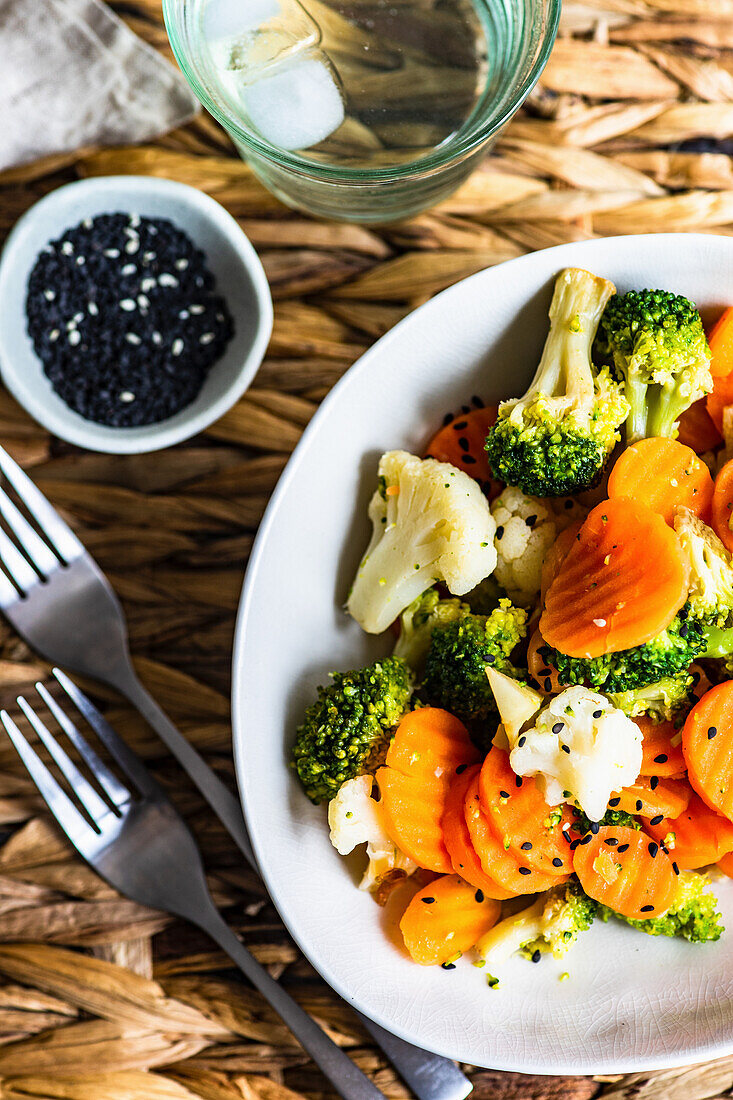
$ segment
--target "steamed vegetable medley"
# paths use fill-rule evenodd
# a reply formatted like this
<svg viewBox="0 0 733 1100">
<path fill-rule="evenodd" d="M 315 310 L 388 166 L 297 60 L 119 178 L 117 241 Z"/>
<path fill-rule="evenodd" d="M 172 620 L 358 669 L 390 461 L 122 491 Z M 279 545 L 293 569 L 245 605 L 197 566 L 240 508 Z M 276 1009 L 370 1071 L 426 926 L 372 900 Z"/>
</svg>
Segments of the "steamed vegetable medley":
<svg viewBox="0 0 733 1100">
<path fill-rule="evenodd" d="M 556 279 L 546 345 L 526 394 L 487 408 L 476 398 L 438 431 L 422 457 L 395 450 L 381 456 L 369 512 L 374 531 L 348 596 L 347 610 L 368 634 L 384 634 L 388 656 L 366 668 L 335 674 L 306 712 L 296 735 L 292 761 L 308 798 L 327 805 L 332 844 L 343 856 L 365 847 L 364 888 L 382 905 L 397 887 L 405 949 L 417 963 L 451 969 L 466 952 L 490 970 L 517 951 L 537 963 L 545 951 L 561 957 L 595 919 L 618 919 L 652 936 L 681 937 L 696 944 L 718 939 L 723 930 L 711 881 L 733 867 L 733 308 L 706 335 L 696 306 L 670 291 L 642 290 L 619 294 L 611 282 L 582 270 L 567 269 Z"/>
</svg>

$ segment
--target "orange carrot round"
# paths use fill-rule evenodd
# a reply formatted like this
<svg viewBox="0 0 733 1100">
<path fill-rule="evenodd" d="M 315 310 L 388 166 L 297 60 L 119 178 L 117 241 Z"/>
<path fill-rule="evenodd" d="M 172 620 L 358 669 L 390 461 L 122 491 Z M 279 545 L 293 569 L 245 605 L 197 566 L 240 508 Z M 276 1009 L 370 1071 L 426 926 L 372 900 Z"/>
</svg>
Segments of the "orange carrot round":
<svg viewBox="0 0 733 1100">
<path fill-rule="evenodd" d="M 533 870 L 524 863 L 519 863 L 498 838 L 488 818 L 481 809 L 478 776 L 474 778 L 467 791 L 465 803 L 465 818 L 472 844 L 480 860 L 482 868 L 504 888 L 518 895 L 538 892 L 546 890 L 562 881 L 562 878 L 541 873 Z"/>
<path fill-rule="evenodd" d="M 624 497 L 599 503 L 589 514 L 549 590 L 539 627 L 549 645 L 570 656 L 593 657 L 634 647 L 650 640 L 667 626 L 687 598 L 689 566 L 676 534 L 661 517 L 644 504 Z"/>
<path fill-rule="evenodd" d="M 718 473 L 715 480 L 712 503 L 712 527 L 719 538 L 729 552 L 733 554 L 733 531 L 730 526 L 733 521 L 733 458 L 725 463 Z"/>
<path fill-rule="evenodd" d="M 733 824 L 705 804 L 697 795 L 693 794 L 686 810 L 676 819 L 666 818 L 655 824 L 648 822 L 645 827 L 658 841 L 668 846 L 671 857 L 681 869 L 697 869 L 717 862 L 726 854 L 733 851 Z"/>
<path fill-rule="evenodd" d="M 489 429 L 496 421 L 497 406 L 486 406 L 455 417 L 442 427 L 429 443 L 426 449 L 426 456 L 450 463 L 463 470 L 480 483 L 486 494 L 492 499 L 500 493 L 503 484 L 495 480 L 490 469 L 485 448 L 486 437 Z"/>
<path fill-rule="evenodd" d="M 514 895 L 495 882 L 483 869 L 477 854 L 472 845 L 465 817 L 465 801 L 468 789 L 480 771 L 480 765 L 473 765 L 454 778 L 449 790 L 442 822 L 444 839 L 455 873 L 477 888 L 482 890 L 486 896 L 498 899 L 506 899 Z"/>
<path fill-rule="evenodd" d="M 612 794 L 608 804 L 613 808 L 648 819 L 665 818 L 675 818 L 682 814 L 689 804 L 692 792 L 686 781 L 668 778 L 662 779 L 655 775 L 646 777 L 640 776 L 634 784 Z"/>
<path fill-rule="evenodd" d="M 722 313 L 708 335 L 708 342 L 711 354 L 710 370 L 714 379 L 730 375 L 733 371 L 733 307 L 728 307 Z"/>
<path fill-rule="evenodd" d="M 421 707 L 407 714 L 400 722 L 392 738 L 386 757 L 386 765 L 414 778 L 424 777 L 429 780 L 446 777 L 451 781 L 457 767 L 478 762 L 480 755 L 471 741 L 465 725 L 456 717 L 443 709 L 432 707 Z"/>
<path fill-rule="evenodd" d="M 480 771 L 479 790 L 481 808 L 488 817 L 497 836 L 514 858 L 533 870 L 550 875 L 565 875 L 572 872 L 572 860 L 568 841 L 562 829 L 563 824 L 568 825 L 573 821 L 564 807 L 560 814 L 554 813 L 537 787 L 534 777 L 519 777 L 511 770 L 508 753 L 494 747 L 488 754 Z"/>
<path fill-rule="evenodd" d="M 641 919 L 658 917 L 668 909 L 676 893 L 676 877 L 671 860 L 651 837 L 642 830 L 618 826 L 602 826 L 597 834 L 587 833 L 575 850 L 573 856 L 575 871 L 585 892 L 591 897 L 628 919 Z"/>
<path fill-rule="evenodd" d="M 500 914 L 500 903 L 488 897 L 455 874 L 448 874 L 433 881 L 413 897 L 400 922 L 400 927 L 406 947 L 413 960 L 421 965 L 440 965 L 449 964 L 476 944 L 481 937 L 493 927 Z"/>
<path fill-rule="evenodd" d="M 541 602 L 543 605 L 546 594 L 557 575 L 574 542 L 578 538 L 582 525 L 582 521 L 578 520 L 562 531 L 549 549 L 543 562 L 541 574 Z"/>
<path fill-rule="evenodd" d="M 682 749 L 687 766 L 690 783 L 707 805 L 729 819 L 733 820 L 733 682 L 728 680 L 710 689 L 695 705 L 689 713 L 682 730 Z"/>
<path fill-rule="evenodd" d="M 721 871 L 727 876 L 733 878 L 733 853 L 729 853 L 718 860 L 717 864 Z"/>
<path fill-rule="evenodd" d="M 642 732 L 642 747 L 643 757 L 640 775 L 648 777 L 656 775 L 660 778 L 678 776 L 684 773 L 686 769 L 679 733 L 671 722 L 654 723 L 651 718 L 640 716 L 633 719 Z"/>
<path fill-rule="evenodd" d="M 699 454 L 712 450 L 722 443 L 722 435 L 714 423 L 708 411 L 706 397 L 695 402 L 683 413 L 678 422 L 677 440 Z"/>
<path fill-rule="evenodd" d="M 670 438 L 645 438 L 627 447 L 618 458 L 609 477 L 608 498 L 628 497 L 645 504 L 672 526 L 674 521 L 676 507 L 684 506 L 707 521 L 709 516 L 713 493 L 713 481 L 709 469 L 693 450 Z"/>
<path fill-rule="evenodd" d="M 564 688 L 559 681 L 557 670 L 546 662 L 540 651 L 546 644 L 537 627 L 532 635 L 528 648 L 527 661 L 530 674 L 542 690 L 548 693 L 557 694 Z"/>
</svg>

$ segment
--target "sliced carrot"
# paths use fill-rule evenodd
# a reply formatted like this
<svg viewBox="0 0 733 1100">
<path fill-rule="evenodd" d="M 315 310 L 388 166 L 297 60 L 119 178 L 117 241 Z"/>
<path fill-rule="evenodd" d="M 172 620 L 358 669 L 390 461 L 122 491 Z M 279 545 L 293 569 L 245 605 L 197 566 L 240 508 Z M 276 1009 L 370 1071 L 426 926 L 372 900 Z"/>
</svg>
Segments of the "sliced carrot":
<svg viewBox="0 0 733 1100">
<path fill-rule="evenodd" d="M 675 818 L 682 814 L 689 804 L 692 792 L 686 781 L 672 778 L 661 779 L 653 775 L 648 777 L 640 776 L 634 784 L 612 794 L 608 804 L 613 808 L 648 819 L 665 818 Z"/>
<path fill-rule="evenodd" d="M 678 422 L 678 431 L 677 438 L 679 442 L 689 447 L 698 454 L 712 450 L 722 443 L 722 435 L 714 423 L 708 411 L 706 397 L 695 402 L 683 413 Z"/>
<path fill-rule="evenodd" d="M 475 776 L 467 791 L 465 803 L 465 816 L 471 842 L 479 858 L 484 871 L 506 889 L 517 895 L 543 891 L 563 881 L 562 877 L 541 873 L 529 868 L 525 862 L 519 863 L 498 838 L 487 815 L 483 811 L 480 804 L 479 785 L 479 778 Z"/>
<path fill-rule="evenodd" d="M 719 859 L 717 864 L 721 871 L 727 876 L 733 878 L 733 853 L 729 853 L 720 859 Z"/>
<path fill-rule="evenodd" d="M 534 777 L 518 777 L 511 769 L 508 753 L 494 747 L 487 755 L 481 769 L 479 781 L 479 792 L 481 808 L 488 817 L 497 836 L 514 858 L 532 870 L 550 875 L 565 875 L 572 872 L 572 856 L 562 825 L 569 825 L 573 819 L 565 809 L 559 813 L 553 813 L 537 786 Z"/>
<path fill-rule="evenodd" d="M 570 656 L 593 657 L 634 647 L 648 641 L 666 627 L 687 598 L 689 566 L 676 534 L 661 517 L 644 504 L 624 496 L 600 503 L 590 512 L 548 592 L 539 625 L 543 636 L 551 646 Z"/>
<path fill-rule="evenodd" d="M 640 716 L 633 719 L 642 732 L 642 749 L 643 755 L 640 776 L 674 777 L 683 774 L 686 769 L 679 733 L 671 722 L 655 723 L 647 716 Z"/>
<path fill-rule="evenodd" d="M 538 628 L 536 628 L 530 640 L 527 657 L 528 669 L 530 673 L 542 690 L 548 693 L 556 694 L 563 690 L 563 686 L 560 684 L 557 671 L 554 667 L 547 663 L 541 651 L 547 645 Z"/>
<path fill-rule="evenodd" d="M 733 680 L 728 680 L 712 688 L 697 702 L 688 715 L 682 730 L 682 749 L 687 766 L 690 783 L 707 805 L 729 819 L 733 819 Z"/>
<path fill-rule="evenodd" d="M 675 896 L 676 878 L 671 859 L 645 831 L 621 826 L 601 826 L 597 834 L 588 833 L 574 851 L 574 868 L 583 888 L 588 895 L 621 915 L 631 919 L 653 918 L 666 912 Z"/>
<path fill-rule="evenodd" d="M 706 464 L 689 448 L 675 440 L 667 438 L 645 438 L 627 447 L 618 458 L 609 476 L 608 498 L 628 497 L 645 504 L 655 512 L 661 515 L 669 525 L 673 525 L 676 507 L 683 506 L 708 521 L 713 493 L 713 480 Z"/>
<path fill-rule="evenodd" d="M 465 801 L 468 788 L 480 771 L 480 765 L 474 765 L 456 777 L 451 784 L 446 803 L 442 824 L 445 844 L 452 862 L 454 871 L 473 886 L 483 891 L 486 896 L 503 900 L 513 896 L 512 892 L 503 888 L 484 871 L 475 850 L 472 845 L 465 818 Z"/>
<path fill-rule="evenodd" d="M 481 937 L 492 928 L 500 915 L 500 902 L 488 897 L 455 874 L 448 874 L 433 881 L 413 897 L 399 924 L 406 947 L 413 960 L 421 965 L 442 965 L 453 961 L 476 944 Z"/>
<path fill-rule="evenodd" d="M 403 718 L 396 730 L 386 756 L 386 766 L 379 769 L 377 774 L 387 831 L 399 848 L 413 859 L 420 867 L 447 874 L 454 870 L 443 839 L 442 820 L 451 783 L 458 770 L 478 760 L 479 754 L 470 740 L 465 726 L 454 716 L 440 709 L 425 707 L 410 713 Z"/>
<path fill-rule="evenodd" d="M 649 821 L 645 827 L 660 843 L 664 842 L 668 846 L 671 857 L 681 869 L 695 869 L 718 862 L 723 856 L 733 851 L 733 824 L 704 803 L 697 795 L 693 794 L 686 810 L 676 819 L 665 818 L 654 826 Z"/>
<path fill-rule="evenodd" d="M 711 353 L 710 371 L 714 379 L 730 375 L 733 371 L 733 306 L 725 309 L 711 330 L 708 336 L 708 342 Z"/>
<path fill-rule="evenodd" d="M 582 521 L 578 520 L 562 531 L 549 549 L 543 562 L 541 574 L 541 603 L 544 604 L 545 596 L 558 573 L 574 542 L 578 538 L 582 525 Z"/>
<path fill-rule="evenodd" d="M 463 470 L 479 482 L 491 500 L 501 492 L 502 483 L 494 479 L 490 469 L 485 448 L 486 437 L 489 429 L 495 422 L 497 414 L 497 406 L 486 406 L 459 415 L 448 422 L 431 440 L 426 449 L 426 456 L 432 457 L 442 462 L 448 462 Z"/>
<path fill-rule="evenodd" d="M 443 709 L 431 707 L 421 707 L 407 714 L 400 722 L 392 738 L 386 757 L 386 765 L 414 778 L 425 778 L 430 780 L 446 776 L 451 780 L 457 767 L 477 762 L 481 756 L 471 741 L 465 725 L 457 718 Z"/>
<path fill-rule="evenodd" d="M 733 458 L 722 466 L 715 479 L 712 503 L 712 526 L 721 541 L 729 552 L 733 554 L 733 531 L 730 526 L 733 521 Z"/>
</svg>

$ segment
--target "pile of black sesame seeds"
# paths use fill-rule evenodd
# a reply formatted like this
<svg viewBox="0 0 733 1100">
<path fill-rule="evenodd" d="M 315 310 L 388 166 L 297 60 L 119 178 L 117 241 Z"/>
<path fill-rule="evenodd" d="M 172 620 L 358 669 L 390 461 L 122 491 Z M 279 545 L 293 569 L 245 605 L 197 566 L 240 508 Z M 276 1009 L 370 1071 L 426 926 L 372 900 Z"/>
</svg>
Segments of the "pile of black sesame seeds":
<svg viewBox="0 0 733 1100">
<path fill-rule="evenodd" d="M 215 282 L 203 254 L 184 232 L 167 219 L 141 217 L 135 214 L 111 213 L 87 219 L 45 247 L 39 255 L 29 280 L 26 306 L 29 336 L 56 393 L 75 411 L 89 420 L 115 427 L 133 427 L 161 422 L 195 400 L 212 365 L 221 357 L 235 329 L 225 300 L 216 293 Z"/>
</svg>

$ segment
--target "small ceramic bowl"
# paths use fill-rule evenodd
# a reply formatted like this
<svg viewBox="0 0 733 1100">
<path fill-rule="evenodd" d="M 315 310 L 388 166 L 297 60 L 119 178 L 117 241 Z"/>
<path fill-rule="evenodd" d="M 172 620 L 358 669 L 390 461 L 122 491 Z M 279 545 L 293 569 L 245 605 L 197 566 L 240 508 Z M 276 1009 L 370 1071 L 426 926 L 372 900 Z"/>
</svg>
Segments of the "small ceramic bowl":
<svg viewBox="0 0 733 1100">
<path fill-rule="evenodd" d="M 0 262 L 0 374 L 9 391 L 30 414 L 53 434 L 86 449 L 109 453 L 131 454 L 158 450 L 192 437 L 223 415 L 243 395 L 261 363 L 272 330 L 273 308 L 266 276 L 257 255 L 235 220 L 214 199 L 184 184 L 154 177 L 118 176 L 82 180 L 55 190 L 32 207 L 17 223 L 7 240 Z M 53 390 L 27 332 L 25 305 L 29 275 L 43 246 L 86 218 L 113 212 L 127 212 L 149 217 L 167 217 L 183 230 L 202 251 L 234 318 L 235 334 L 222 357 L 212 367 L 198 396 L 191 404 L 163 422 L 141 427 L 110 427 L 87 420 L 72 410 Z"/>
</svg>

